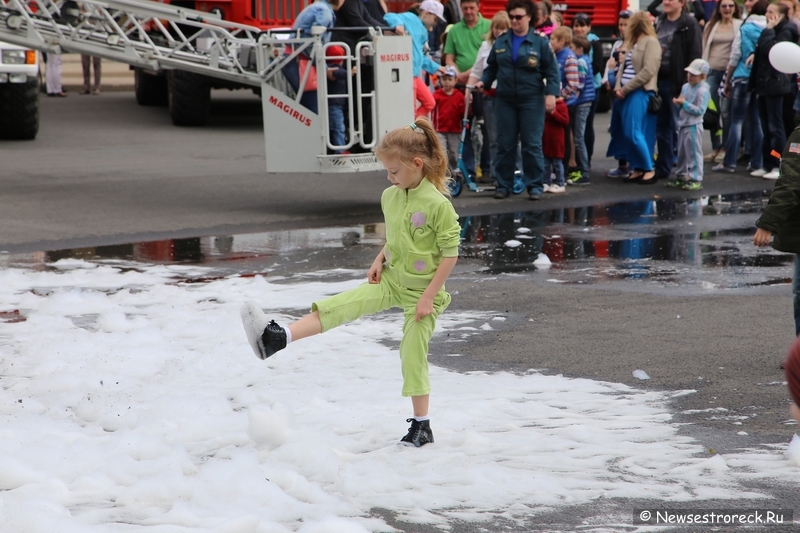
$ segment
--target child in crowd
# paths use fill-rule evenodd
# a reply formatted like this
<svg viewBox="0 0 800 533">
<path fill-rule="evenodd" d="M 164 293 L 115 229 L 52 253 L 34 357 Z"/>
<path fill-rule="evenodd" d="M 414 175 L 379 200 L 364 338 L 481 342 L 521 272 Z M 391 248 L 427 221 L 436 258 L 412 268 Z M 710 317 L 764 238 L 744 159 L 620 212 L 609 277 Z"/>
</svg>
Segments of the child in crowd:
<svg viewBox="0 0 800 533">
<path fill-rule="evenodd" d="M 594 86 L 596 97 L 590 110 L 585 133 L 585 140 L 588 157 L 588 163 L 590 168 L 593 156 L 595 140 L 594 122 L 599 93 L 602 82 L 602 77 L 604 70 L 603 46 L 598 36 L 592 32 L 592 28 L 591 17 L 585 13 L 578 13 L 573 16 L 572 22 L 573 36 L 586 38 L 591 45 L 588 52 L 586 52 L 587 57 L 586 61 L 591 65 L 594 76 L 593 77 Z"/>
<path fill-rule="evenodd" d="M 429 120 L 420 116 L 411 125 L 393 130 L 382 137 L 374 152 L 387 170 L 387 179 L 393 184 L 382 193 L 381 204 L 386 226 L 386 244 L 377 255 L 367 274 L 367 282 L 353 289 L 313 303 L 311 313 L 285 327 L 267 319 L 259 306 L 251 301 L 243 305 L 241 315 L 248 341 L 257 357 L 266 359 L 292 342 L 324 332 L 363 316 L 398 307 L 404 310 L 403 337 L 399 348 L 403 381 L 402 395 L 411 397 L 414 416 L 406 420 L 412 424 L 401 441 L 418 447 L 434 441 L 428 416 L 430 388 L 427 355 L 437 318 L 452 300 L 443 285 L 457 262 L 460 233 L 458 216 L 446 195 L 449 191 L 446 155 Z M 343 357 L 348 348 L 343 347 Z"/>
<path fill-rule="evenodd" d="M 556 106 L 553 112 L 545 115 L 543 142 L 544 168 L 544 181 L 543 192 L 556 194 L 565 192 L 565 176 L 563 162 L 565 147 L 565 127 L 569 125 L 569 115 L 567 107 L 563 99 L 559 97 L 556 101 Z"/>
<path fill-rule="evenodd" d="M 456 67 L 449 65 L 444 68 L 444 73 L 440 78 L 441 87 L 435 91 L 433 97 L 436 103 L 433 113 L 433 124 L 442 145 L 446 150 L 451 171 L 456 168 L 462 128 L 462 120 L 465 112 L 466 102 L 464 94 L 455 89 L 457 74 Z"/>
<path fill-rule="evenodd" d="M 574 36 L 570 47 L 578 59 L 578 95 L 574 112 L 574 119 L 572 123 L 572 131 L 575 149 L 576 170 L 570 173 L 569 183 L 573 185 L 586 185 L 590 184 L 589 159 L 585 139 L 585 133 L 588 126 L 588 122 L 596 95 L 592 65 L 588 58 L 588 51 L 592 49 L 589 41 L 584 37 Z"/>
<path fill-rule="evenodd" d="M 551 47 L 557 58 L 561 75 L 561 97 L 565 100 L 570 116 L 570 125 L 565 128 L 565 153 L 564 164 L 567 169 L 572 169 L 576 166 L 574 142 L 572 131 L 574 120 L 575 107 L 577 102 L 579 77 L 577 57 L 570 47 L 573 35 L 570 28 L 563 26 L 554 29 L 550 36 Z"/>
<path fill-rule="evenodd" d="M 705 60 L 698 58 L 691 62 L 685 70 L 688 74 L 688 83 L 683 85 L 680 96 L 673 99 L 673 103 L 680 108 L 678 124 L 678 159 L 675 179 L 670 181 L 666 185 L 692 191 L 702 190 L 703 170 L 703 120 L 710 98 L 710 89 L 705 80 L 710 68 Z"/>
<path fill-rule="evenodd" d="M 348 108 L 348 94 L 347 79 L 350 74 L 343 66 L 345 53 L 341 46 L 334 45 L 329 47 L 326 52 L 327 60 L 327 91 L 329 96 L 328 103 L 328 115 L 331 146 L 343 147 L 346 143 L 345 130 L 345 114 Z M 346 153 L 345 148 L 337 148 L 334 153 Z M 355 74 L 355 67 L 353 67 L 353 74 Z M 339 97 L 333 95 L 342 95 Z"/>
</svg>

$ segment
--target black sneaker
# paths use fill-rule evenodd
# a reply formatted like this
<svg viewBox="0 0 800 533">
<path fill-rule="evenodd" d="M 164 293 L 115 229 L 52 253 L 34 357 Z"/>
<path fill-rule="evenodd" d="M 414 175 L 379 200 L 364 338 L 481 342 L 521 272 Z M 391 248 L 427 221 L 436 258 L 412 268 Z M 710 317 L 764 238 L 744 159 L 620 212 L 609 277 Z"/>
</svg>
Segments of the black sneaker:
<svg viewBox="0 0 800 533">
<path fill-rule="evenodd" d="M 244 328 L 247 335 L 248 341 L 256 356 L 263 360 L 271 356 L 278 351 L 284 349 L 287 343 L 286 331 L 273 320 L 268 322 L 266 317 L 257 304 L 248 301 L 241 309 L 241 316 Z"/>
<path fill-rule="evenodd" d="M 421 422 L 413 418 L 410 418 L 405 421 L 412 423 L 407 433 L 401 440 L 401 442 L 413 444 L 415 447 L 419 447 L 425 444 L 434 442 L 434 439 L 432 431 L 430 427 L 430 421 L 426 420 Z"/>
</svg>

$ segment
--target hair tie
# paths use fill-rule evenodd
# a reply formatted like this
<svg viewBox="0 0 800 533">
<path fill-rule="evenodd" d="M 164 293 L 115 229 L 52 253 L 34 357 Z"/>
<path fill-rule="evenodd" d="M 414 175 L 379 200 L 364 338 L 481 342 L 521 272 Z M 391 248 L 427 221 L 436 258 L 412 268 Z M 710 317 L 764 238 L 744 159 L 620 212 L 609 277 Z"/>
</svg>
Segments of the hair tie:
<svg viewBox="0 0 800 533">
<path fill-rule="evenodd" d="M 413 130 L 417 130 L 417 125 L 414 123 L 412 123 L 408 126 Z"/>
</svg>

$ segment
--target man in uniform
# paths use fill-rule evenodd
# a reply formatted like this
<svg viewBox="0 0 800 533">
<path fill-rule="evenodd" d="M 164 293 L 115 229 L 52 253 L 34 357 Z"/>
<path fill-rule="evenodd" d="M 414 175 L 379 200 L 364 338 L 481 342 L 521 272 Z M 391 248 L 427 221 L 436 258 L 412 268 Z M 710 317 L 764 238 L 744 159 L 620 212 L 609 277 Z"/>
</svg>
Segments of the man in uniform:
<svg viewBox="0 0 800 533">
<path fill-rule="evenodd" d="M 776 250 L 795 254 L 794 271 L 792 289 L 796 335 L 800 335 L 800 120 L 791 134 L 781 156 L 780 174 L 765 210 L 756 222 L 757 229 L 753 241 L 756 246 L 766 246 L 771 245 Z"/>
</svg>

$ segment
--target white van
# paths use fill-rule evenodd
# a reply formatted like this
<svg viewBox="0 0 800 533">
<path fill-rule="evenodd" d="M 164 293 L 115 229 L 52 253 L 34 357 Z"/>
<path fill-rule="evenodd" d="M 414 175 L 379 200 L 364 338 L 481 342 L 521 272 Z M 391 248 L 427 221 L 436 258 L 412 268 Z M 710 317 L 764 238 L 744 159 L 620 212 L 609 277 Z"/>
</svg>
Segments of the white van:
<svg viewBox="0 0 800 533">
<path fill-rule="evenodd" d="M 38 132 L 39 124 L 39 111 L 38 107 L 39 89 L 39 66 L 38 53 L 33 50 L 10 44 L 0 42 L 0 139 L 30 140 L 35 138 Z"/>
</svg>

